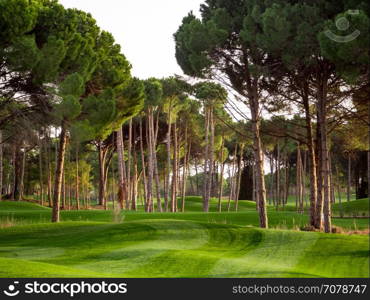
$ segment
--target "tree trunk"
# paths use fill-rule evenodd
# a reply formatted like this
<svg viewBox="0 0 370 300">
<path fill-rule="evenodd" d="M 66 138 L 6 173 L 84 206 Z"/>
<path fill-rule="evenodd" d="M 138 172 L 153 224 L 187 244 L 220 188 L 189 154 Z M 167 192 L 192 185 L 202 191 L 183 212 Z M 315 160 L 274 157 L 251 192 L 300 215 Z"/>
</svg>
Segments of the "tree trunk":
<svg viewBox="0 0 370 300">
<path fill-rule="evenodd" d="M 277 153 L 276 170 L 276 203 L 277 207 L 281 204 L 280 189 L 280 162 L 281 158 L 280 151 L 280 145 L 278 140 L 277 145 Z"/>
<path fill-rule="evenodd" d="M 303 209 L 302 204 L 302 197 L 301 174 L 302 176 L 301 167 L 301 155 L 300 144 L 297 144 L 297 151 L 296 170 L 296 208 L 297 212 L 303 213 L 302 212 Z"/>
<path fill-rule="evenodd" d="M 231 201 L 235 199 L 234 197 L 235 193 L 234 194 L 235 186 L 235 182 L 236 166 L 237 152 L 238 148 L 238 144 L 235 145 L 234 153 L 233 157 L 232 166 L 231 172 L 229 177 L 230 191 L 228 205 L 227 209 L 228 213 L 230 211 Z"/>
<path fill-rule="evenodd" d="M 368 199 L 370 199 L 370 101 L 368 98 L 368 147 L 369 147 L 368 151 L 367 155 L 368 154 L 367 168 L 368 168 L 367 172 L 368 188 Z"/>
<path fill-rule="evenodd" d="M 0 201 L 2 201 L 3 189 L 3 145 L 2 132 L 0 129 Z"/>
<path fill-rule="evenodd" d="M 196 195 L 199 195 L 199 178 L 198 173 L 199 175 L 198 168 L 198 160 L 199 159 L 195 158 L 195 173 L 196 189 Z"/>
<path fill-rule="evenodd" d="M 181 196 L 182 200 L 181 205 L 181 211 L 184 212 L 185 212 L 185 204 L 186 188 L 187 170 L 189 151 L 190 153 L 190 144 L 188 149 L 188 131 L 187 122 L 185 125 L 184 148 L 185 150 L 184 153 L 184 161 L 183 165 L 182 182 L 182 189 Z"/>
<path fill-rule="evenodd" d="M 243 143 L 240 147 L 240 154 L 238 162 L 238 166 L 237 181 L 236 189 L 235 206 L 235 211 L 238 211 L 238 207 L 240 190 L 241 181 L 242 169 L 242 160 L 244 153 L 244 146 Z"/>
<path fill-rule="evenodd" d="M 287 201 L 287 193 L 288 195 L 287 187 L 288 175 L 289 177 L 288 170 L 288 155 L 289 154 L 285 153 L 284 160 L 284 180 L 283 197 L 282 202 L 284 207 Z"/>
<path fill-rule="evenodd" d="M 171 189 L 172 187 L 171 194 L 171 212 L 176 212 L 177 210 L 177 164 L 178 166 L 177 159 L 178 159 L 177 146 L 178 141 L 177 140 L 177 134 L 176 121 L 173 125 L 174 139 L 174 147 L 173 168 L 172 172 L 173 172 L 172 180 L 172 184 Z"/>
<path fill-rule="evenodd" d="M 156 127 L 154 130 L 154 119 L 153 108 L 151 111 L 151 121 L 152 149 L 153 169 L 156 188 L 157 206 L 157 210 L 158 212 L 162 212 L 162 207 L 160 191 L 160 183 L 158 171 L 158 167 L 156 151 L 157 146 L 158 126 L 158 117 L 157 115 Z"/>
<path fill-rule="evenodd" d="M 65 126 L 65 122 L 63 119 L 61 126 L 61 131 L 59 139 L 59 145 L 57 163 L 56 168 L 54 188 L 53 206 L 52 211 L 52 222 L 60 222 L 60 202 L 62 185 L 62 181 L 64 170 L 64 163 L 67 141 L 67 135 Z"/>
<path fill-rule="evenodd" d="M 335 170 L 336 170 L 337 184 L 337 189 L 339 204 L 339 214 L 342 219 L 344 215 L 343 213 L 343 209 L 341 193 L 340 186 L 339 175 L 338 168 L 336 165 Z"/>
<path fill-rule="evenodd" d="M 327 97 L 326 99 L 327 91 L 327 82 L 324 78 L 321 88 L 320 86 L 318 101 L 319 99 L 319 106 L 318 104 L 320 118 L 321 144 L 321 156 L 322 168 L 321 168 L 323 183 L 323 195 L 324 197 L 323 202 L 324 226 L 324 230 L 327 234 L 331 232 L 331 213 L 330 190 L 330 176 L 329 165 L 328 152 L 327 129 Z"/>
<path fill-rule="evenodd" d="M 131 156 L 132 150 L 131 152 L 132 146 L 132 119 L 130 119 L 129 122 L 129 138 L 127 150 L 127 174 L 126 178 L 127 182 L 127 191 L 126 204 L 126 210 L 129 210 L 129 205 L 131 201 L 132 194 L 131 181 Z"/>
<path fill-rule="evenodd" d="M 76 147 L 76 187 L 75 196 L 76 200 L 77 210 L 80 210 L 80 199 L 79 188 L 80 190 L 79 181 L 79 153 L 78 144 Z"/>
<path fill-rule="evenodd" d="M 203 211 L 208 213 L 209 209 L 208 186 L 209 180 L 208 182 L 208 178 L 210 175 L 210 171 L 208 170 L 209 164 L 209 136 L 210 120 L 210 116 L 209 118 L 210 113 L 209 108 L 205 107 L 205 139 L 204 162 L 203 183 Z"/>
<path fill-rule="evenodd" d="M 256 209 L 257 207 L 257 203 L 256 192 L 256 188 L 255 171 L 255 163 L 253 160 L 252 165 L 252 191 L 253 189 L 252 194 L 252 201 L 256 202 Z"/>
<path fill-rule="evenodd" d="M 47 191 L 48 201 L 49 207 L 52 207 L 52 191 L 51 184 L 52 186 L 51 179 L 51 172 L 50 159 L 51 161 L 50 152 L 50 135 L 48 131 L 46 131 L 47 137 L 45 145 L 46 160 L 47 172 Z"/>
<path fill-rule="evenodd" d="M 330 177 L 329 179 L 331 184 L 330 185 L 330 192 L 331 200 L 330 198 L 331 203 L 335 204 L 335 186 L 333 178 L 333 174 L 332 163 L 331 154 L 329 150 L 328 154 L 329 162 L 329 171 Z"/>
<path fill-rule="evenodd" d="M 21 166 L 22 160 L 22 154 L 20 148 L 20 147 L 15 145 L 13 148 L 13 156 L 14 176 L 13 185 L 12 196 L 12 200 L 16 201 L 20 201 L 21 189 L 21 174 L 22 164 Z"/>
<path fill-rule="evenodd" d="M 274 193 L 274 168 L 273 153 L 269 154 L 270 158 L 270 191 L 269 203 L 271 206 L 272 202 L 275 206 Z"/>
<path fill-rule="evenodd" d="M 351 154 L 352 153 L 348 152 L 348 157 L 347 178 L 347 202 L 350 202 L 351 196 L 351 186 L 352 180 L 351 175 L 352 171 L 351 162 Z"/>
<path fill-rule="evenodd" d="M 166 187 L 164 193 L 165 209 L 166 213 L 168 211 L 169 201 L 170 182 L 171 162 L 171 127 L 172 119 L 171 115 L 172 113 L 171 108 L 171 104 L 170 102 L 169 108 L 167 126 L 168 124 L 168 129 L 166 139 L 167 162 L 166 173 L 167 171 L 166 178 Z"/>
<path fill-rule="evenodd" d="M 142 120 L 140 117 L 140 124 L 139 122 L 140 130 L 140 141 L 141 155 L 142 163 L 143 181 L 143 187 L 144 209 L 146 212 L 147 208 L 147 183 L 146 170 L 146 166 L 144 150 L 143 141 L 143 131 Z"/>
<path fill-rule="evenodd" d="M 27 153 L 25 148 L 21 156 L 21 164 L 20 179 L 19 188 L 18 199 L 15 200 L 20 201 L 22 201 L 24 194 L 24 183 L 25 173 L 26 157 Z"/>
<path fill-rule="evenodd" d="M 138 168 L 137 159 L 137 155 L 135 147 L 134 148 L 133 156 L 134 168 L 134 176 L 133 181 L 134 179 L 133 190 L 133 195 L 131 205 L 131 210 L 136 211 L 137 209 L 137 204 L 138 186 Z"/>
<path fill-rule="evenodd" d="M 65 171 L 63 171 L 63 175 L 62 190 L 63 191 L 62 194 L 62 209 L 65 210 L 66 208 L 66 188 Z"/>
<path fill-rule="evenodd" d="M 317 174 L 316 172 L 317 168 L 316 164 L 315 145 L 313 135 L 312 123 L 310 110 L 309 103 L 309 99 L 307 95 L 307 90 L 306 95 L 303 99 L 305 113 L 305 117 L 307 136 L 307 144 L 308 150 L 310 181 L 310 225 L 315 227 L 315 220 L 317 200 Z"/>
<path fill-rule="evenodd" d="M 250 100 L 250 104 L 252 119 L 252 128 L 254 139 L 254 152 L 256 164 L 256 177 L 257 185 L 256 183 L 258 198 L 258 207 L 260 226 L 262 228 L 268 228 L 268 221 L 266 207 L 266 194 L 264 174 L 264 161 L 262 144 L 260 134 L 260 128 L 259 105 L 257 95 L 253 95 L 255 96 Z"/>
<path fill-rule="evenodd" d="M 117 149 L 116 149 L 118 158 L 118 162 L 119 184 L 118 200 L 119 204 L 121 210 L 124 206 L 124 203 L 128 201 L 127 194 L 127 186 L 125 170 L 124 164 L 125 164 L 124 160 L 123 149 L 123 140 L 122 127 L 120 127 L 120 129 L 116 132 L 117 144 Z"/>
<path fill-rule="evenodd" d="M 318 122 L 317 127 L 317 140 L 316 144 L 317 150 L 317 164 L 316 162 L 317 168 L 317 199 L 315 211 L 315 228 L 321 230 L 323 225 L 323 182 L 322 173 L 321 168 L 322 170 L 322 165 L 321 146 L 322 142 L 321 141 L 321 137 L 320 122 Z M 318 121 L 319 119 L 319 114 L 318 116 Z"/>
<path fill-rule="evenodd" d="M 221 164 L 221 168 L 219 184 L 218 204 L 218 211 L 221 212 L 222 210 L 222 204 L 223 186 L 223 179 L 225 163 L 224 156 L 224 134 L 222 135 L 221 148 L 221 158 L 220 160 Z"/>
<path fill-rule="evenodd" d="M 306 194 L 306 179 L 307 161 L 307 153 L 308 152 L 304 151 L 303 161 L 302 172 L 301 179 L 302 177 L 302 191 L 303 199 L 305 203 L 305 207 L 307 210 L 308 206 Z"/>
<path fill-rule="evenodd" d="M 210 119 L 209 123 L 210 129 L 210 136 L 209 157 L 209 170 L 207 188 L 207 199 L 208 205 L 207 212 L 209 209 L 209 203 L 211 196 L 212 184 L 214 172 L 214 141 L 215 133 L 214 118 L 214 114 L 212 106 L 210 109 L 210 116 L 209 114 Z"/>
<path fill-rule="evenodd" d="M 98 150 L 99 170 L 99 205 L 104 207 L 105 209 L 106 207 L 106 187 L 105 180 L 106 176 L 105 172 L 106 158 L 106 152 L 103 147 L 102 142 L 98 142 Z"/>
<path fill-rule="evenodd" d="M 148 201 L 147 208 L 147 212 L 153 212 L 153 197 L 152 193 L 153 187 L 153 178 L 154 174 L 153 165 L 153 151 L 152 142 L 153 144 L 152 137 L 152 126 L 151 113 L 151 109 L 149 108 L 146 113 L 147 117 L 146 128 L 147 146 L 148 154 L 148 160 L 147 187 L 147 203 Z"/>
</svg>

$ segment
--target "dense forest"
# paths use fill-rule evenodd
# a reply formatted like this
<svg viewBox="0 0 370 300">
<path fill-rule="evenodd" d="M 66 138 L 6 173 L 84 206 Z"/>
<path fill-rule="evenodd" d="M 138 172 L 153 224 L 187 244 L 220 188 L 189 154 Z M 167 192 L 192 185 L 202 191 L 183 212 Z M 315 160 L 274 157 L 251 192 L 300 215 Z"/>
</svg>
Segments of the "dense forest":
<svg viewBox="0 0 370 300">
<path fill-rule="evenodd" d="M 239 203 L 248 200 L 255 201 L 261 227 L 268 228 L 267 204 L 283 211 L 289 200 L 293 202 L 298 213 L 309 212 L 309 228 L 332 232 L 332 204 L 337 203 L 368 197 L 370 181 L 369 121 L 370 117 L 369 52 L 369 3 L 365 1 L 242 1 L 208 0 L 202 5 L 200 19 L 192 13 L 185 17 L 174 37 L 176 44 L 176 58 L 186 76 L 141 79 L 131 76 L 131 66 L 111 34 L 100 29 L 90 14 L 74 9 L 66 9 L 55 0 L 7 0 L 0 3 L 0 200 L 29 201 L 52 207 L 51 221 L 60 222 L 60 210 L 108 209 L 153 212 L 186 212 L 186 196 L 201 196 L 203 211 L 208 212 L 211 205 L 217 205 L 217 211 L 238 211 Z M 326 28 L 333 34 L 340 33 L 340 25 L 359 30 L 362 34 L 347 43 L 328 38 Z M 360 9 L 356 13 L 346 10 L 353 7 Z M 343 208 L 337 214 L 344 216 Z"/>
</svg>

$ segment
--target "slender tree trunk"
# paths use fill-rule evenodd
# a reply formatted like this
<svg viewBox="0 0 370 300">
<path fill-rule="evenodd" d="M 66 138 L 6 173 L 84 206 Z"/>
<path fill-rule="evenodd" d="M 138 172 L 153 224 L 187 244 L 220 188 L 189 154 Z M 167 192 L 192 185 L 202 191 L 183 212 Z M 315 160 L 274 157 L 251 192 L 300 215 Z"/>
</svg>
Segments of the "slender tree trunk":
<svg viewBox="0 0 370 300">
<path fill-rule="evenodd" d="M 139 122 L 140 130 L 140 142 L 141 156 L 142 164 L 143 182 L 143 187 L 144 209 L 146 212 L 147 208 L 146 206 L 147 204 L 147 184 L 146 169 L 145 165 L 146 166 L 144 150 L 143 141 L 143 133 L 142 118 L 140 118 L 140 124 Z"/>
<path fill-rule="evenodd" d="M 303 161 L 302 174 L 302 190 L 303 198 L 305 202 L 305 207 L 307 210 L 308 206 L 306 194 L 306 179 L 307 161 L 307 153 L 308 152 L 304 151 Z"/>
<path fill-rule="evenodd" d="M 341 194 L 340 186 L 339 175 L 338 167 L 336 165 L 335 170 L 336 170 L 337 184 L 337 189 L 339 204 L 339 214 L 342 219 L 344 215 L 343 214 L 343 208 Z"/>
<path fill-rule="evenodd" d="M 105 182 L 106 174 L 105 170 L 106 164 L 106 152 L 103 147 L 102 142 L 98 142 L 98 146 L 99 174 L 99 205 L 104 207 L 106 210 L 106 186 Z"/>
<path fill-rule="evenodd" d="M 111 186 L 112 200 L 112 205 L 114 211 L 115 209 L 115 199 L 116 201 L 115 197 L 116 193 L 115 192 L 115 176 L 114 165 L 112 162 L 112 174 L 111 178 L 112 182 Z"/>
<path fill-rule="evenodd" d="M 209 135 L 210 119 L 209 114 L 210 116 L 209 108 L 205 107 L 205 148 L 204 157 L 205 161 L 204 162 L 203 183 L 203 211 L 208 213 L 209 209 L 208 186 L 208 178 L 210 175 L 210 170 L 208 170 L 209 164 Z"/>
<path fill-rule="evenodd" d="M 3 143 L 2 132 L 0 129 L 0 201 L 2 201 L 3 189 Z"/>
<path fill-rule="evenodd" d="M 322 122 L 318 122 L 317 127 L 317 140 L 316 144 L 317 148 L 317 164 L 316 162 L 317 168 L 317 199 L 315 211 L 315 228 L 321 230 L 323 225 L 323 185 L 322 170 L 321 172 L 322 167 L 321 144 L 322 144 L 321 140 L 321 136 L 320 123 Z M 318 116 L 318 121 L 319 119 L 319 114 Z"/>
<path fill-rule="evenodd" d="M 59 139 L 59 143 L 58 156 L 56 168 L 54 188 L 53 206 L 52 211 L 52 222 L 60 222 L 60 201 L 61 195 L 62 181 L 64 170 L 64 164 L 65 156 L 67 141 L 67 137 L 65 125 L 65 121 L 63 119 L 61 127 L 61 131 Z"/>
<path fill-rule="evenodd" d="M 307 142 L 308 152 L 309 164 L 310 186 L 310 225 L 315 227 L 315 220 L 317 200 L 317 181 L 318 181 L 316 172 L 317 168 L 316 164 L 315 145 L 313 136 L 312 121 L 309 104 L 308 91 L 304 94 L 306 95 L 303 99 L 305 114 L 306 127 L 307 135 Z M 306 86 L 306 91 L 308 88 Z"/>
<path fill-rule="evenodd" d="M 62 209 L 65 210 L 66 208 L 66 186 L 65 175 L 65 171 L 63 171 L 63 175 L 62 190 L 63 191 L 62 194 Z"/>
<path fill-rule="evenodd" d="M 238 211 L 238 207 L 240 190 L 241 181 L 242 169 L 242 161 L 244 153 L 244 146 L 243 143 L 240 147 L 240 154 L 238 162 L 238 166 L 237 181 L 236 189 L 235 206 L 235 211 Z"/>
<path fill-rule="evenodd" d="M 150 107 L 145 114 L 147 114 L 146 131 L 147 142 L 148 158 L 148 162 L 147 187 L 147 198 L 148 196 L 147 212 L 152 212 L 153 210 L 153 197 L 152 193 L 153 187 L 153 179 L 154 173 L 153 166 L 153 162 L 152 131 L 151 111 Z"/>
<path fill-rule="evenodd" d="M 279 140 L 277 143 L 277 153 L 276 170 L 276 201 L 277 207 L 281 204 L 280 185 L 280 166 L 281 160 L 280 147 Z"/>
<path fill-rule="evenodd" d="M 182 189 L 181 196 L 182 200 L 181 205 L 181 211 L 184 212 L 185 212 L 185 204 L 186 188 L 187 170 L 189 151 L 190 153 L 190 144 L 188 149 L 188 130 L 187 123 L 186 121 L 185 127 L 184 146 L 185 151 L 184 158 L 183 168 L 182 179 Z"/>
<path fill-rule="evenodd" d="M 368 159 L 367 166 L 368 170 L 367 174 L 368 186 L 368 199 L 370 199 L 370 101 L 368 98 L 368 148 L 369 146 L 368 153 Z"/>
<path fill-rule="evenodd" d="M 177 157 L 177 142 L 178 144 L 177 138 L 177 134 L 176 121 L 173 125 L 174 139 L 174 146 L 173 169 L 172 184 L 171 189 L 172 187 L 171 194 L 172 198 L 171 199 L 171 212 L 176 212 L 177 204 Z"/>
<path fill-rule="evenodd" d="M 50 152 L 50 134 L 48 130 L 46 132 L 47 136 L 45 146 L 46 159 L 47 173 L 47 191 L 48 201 L 49 207 L 52 207 L 52 191 L 51 184 L 52 186 L 51 179 L 51 170 L 50 159 L 51 161 Z"/>
<path fill-rule="evenodd" d="M 17 195 L 16 201 L 22 201 L 24 193 L 24 183 L 25 173 L 26 155 L 26 149 L 24 149 L 24 150 L 21 154 L 21 159 L 20 174 L 19 187 L 19 191 Z"/>
<path fill-rule="evenodd" d="M 125 205 L 126 203 L 126 210 L 129 210 L 129 206 L 132 198 L 131 177 L 131 162 L 132 150 L 131 152 L 132 146 L 132 119 L 130 119 L 129 122 L 129 138 L 127 150 L 127 174 L 126 178 L 127 182 L 127 199 Z"/>
<path fill-rule="evenodd" d="M 347 202 L 350 202 L 351 196 L 351 186 L 352 180 L 351 175 L 352 171 L 351 162 L 351 154 L 352 153 L 348 152 L 348 157 L 347 178 Z"/>
<path fill-rule="evenodd" d="M 319 100 L 319 107 L 321 138 L 321 156 L 322 168 L 321 168 L 323 183 L 323 197 L 324 195 L 323 203 L 324 225 L 324 230 L 327 234 L 331 232 L 331 213 L 330 190 L 330 176 L 329 165 L 328 152 L 327 129 L 327 97 L 326 99 L 327 91 L 327 81 L 324 79 L 322 86 L 320 88 L 318 100 Z"/>
<path fill-rule="evenodd" d="M 275 206 L 274 194 L 273 192 L 274 190 L 274 168 L 273 153 L 271 153 L 270 156 L 270 179 L 270 192 L 269 203 L 271 206 L 272 202 Z"/>
<path fill-rule="evenodd" d="M 166 187 L 164 193 L 165 209 L 166 213 L 168 211 L 169 201 L 170 182 L 171 162 L 171 129 L 172 117 L 171 104 L 170 102 L 169 108 L 167 126 L 168 124 L 168 129 L 166 139 L 167 162 L 166 173 L 167 171 L 166 178 Z"/>
<path fill-rule="evenodd" d="M 136 211 L 137 209 L 137 204 L 138 186 L 138 179 L 139 181 L 138 174 L 138 168 L 137 159 L 137 155 L 135 147 L 134 148 L 133 156 L 134 168 L 134 176 L 133 195 L 131 205 L 131 210 Z"/>
<path fill-rule="evenodd" d="M 283 194 L 283 198 L 282 203 L 283 201 L 283 207 L 287 204 L 288 192 L 287 188 L 288 176 L 289 176 L 288 171 L 288 155 L 289 154 L 285 153 L 284 160 L 284 183 Z"/>
<path fill-rule="evenodd" d="M 199 178 L 198 173 L 199 175 L 198 168 L 198 160 L 196 157 L 195 162 L 195 175 L 196 179 L 195 177 L 196 185 L 196 195 L 199 195 Z"/>
<path fill-rule="evenodd" d="M 268 228 L 268 221 L 266 207 L 266 194 L 264 174 L 264 161 L 262 144 L 260 134 L 260 128 L 259 105 L 257 95 L 253 95 L 255 96 L 250 100 L 250 104 L 252 119 L 252 128 L 254 139 L 254 152 L 256 164 L 256 174 L 257 186 L 258 202 L 260 225 L 261 228 Z"/>
<path fill-rule="evenodd" d="M 157 146 L 158 126 L 158 117 L 157 115 L 156 127 L 154 130 L 154 121 L 153 108 L 151 111 L 151 128 L 152 128 L 151 132 L 152 138 L 152 148 L 153 168 L 154 176 L 156 188 L 157 206 L 157 208 L 158 212 L 162 212 L 162 207 L 160 191 L 160 183 L 158 171 L 158 167 L 156 151 Z"/>
<path fill-rule="evenodd" d="M 229 176 L 230 186 L 230 191 L 228 205 L 227 210 L 230 211 L 231 201 L 235 199 L 234 197 L 235 193 L 234 194 L 235 186 L 235 180 L 236 166 L 237 152 L 238 148 L 238 144 L 235 145 L 234 153 L 233 157 L 232 166 L 231 172 Z"/>
<path fill-rule="evenodd" d="M 222 210 L 222 205 L 223 187 L 223 180 L 225 163 L 224 156 L 224 134 L 222 135 L 221 148 L 221 158 L 220 160 L 221 164 L 221 168 L 219 184 L 218 203 L 218 211 L 221 212 Z"/>
<path fill-rule="evenodd" d="M 12 200 L 16 201 L 20 201 L 21 195 L 21 182 L 22 162 L 22 152 L 19 146 L 14 146 L 13 159 L 14 176 L 13 185 L 12 196 Z"/>
<path fill-rule="evenodd" d="M 208 205 L 207 212 L 209 209 L 209 201 L 211 197 L 212 183 L 213 176 L 214 172 L 214 138 L 215 134 L 214 121 L 214 114 L 212 106 L 210 109 L 209 115 L 210 121 L 209 119 L 210 135 L 210 141 L 209 150 L 209 170 L 207 188 L 207 203 L 208 201 L 207 207 Z"/>
<path fill-rule="evenodd" d="M 121 209 L 123 209 L 125 201 L 127 206 L 128 199 L 127 194 L 127 186 L 124 162 L 123 149 L 123 140 L 122 127 L 120 127 L 120 129 L 116 132 L 117 142 L 116 140 L 117 145 L 116 148 L 118 158 L 118 162 L 119 184 L 118 200 L 120 208 Z"/>
<path fill-rule="evenodd" d="M 300 144 L 297 144 L 297 152 L 296 171 L 296 210 L 301 213 L 302 213 L 303 207 L 302 208 L 302 203 L 301 176 L 302 175 L 301 168 L 301 155 Z"/>
<path fill-rule="evenodd" d="M 329 150 L 328 155 L 329 165 L 329 169 L 330 179 L 329 177 L 330 183 L 330 192 L 331 200 L 330 198 L 331 203 L 335 204 L 335 184 L 333 178 L 333 174 L 332 163 L 331 154 Z"/>
<path fill-rule="evenodd" d="M 256 209 L 257 207 L 257 203 L 256 192 L 256 188 L 255 171 L 255 163 L 253 160 L 252 165 L 252 201 L 256 202 Z"/>
<path fill-rule="evenodd" d="M 67 176 L 68 195 L 68 210 L 71 210 L 72 205 L 71 201 L 72 203 L 72 188 L 71 186 L 72 184 L 70 180 L 69 181 Z M 69 165 L 71 164 L 71 151 L 68 151 L 68 155 L 67 157 Z M 65 173 L 65 170 L 64 171 Z"/>
<path fill-rule="evenodd" d="M 76 200 L 77 210 L 80 210 L 80 196 L 79 189 L 80 191 L 79 178 L 79 148 L 77 144 L 76 149 L 76 189 L 75 194 Z"/>
</svg>

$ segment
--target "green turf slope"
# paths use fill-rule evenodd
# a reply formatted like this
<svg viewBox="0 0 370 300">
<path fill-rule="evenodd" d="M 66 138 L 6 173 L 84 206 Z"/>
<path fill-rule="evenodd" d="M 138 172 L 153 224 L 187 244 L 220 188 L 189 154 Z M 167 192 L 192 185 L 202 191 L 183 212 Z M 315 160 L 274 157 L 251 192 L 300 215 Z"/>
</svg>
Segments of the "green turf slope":
<svg viewBox="0 0 370 300">
<path fill-rule="evenodd" d="M 366 199 L 362 199 L 346 202 L 348 201 L 343 201 L 342 204 L 342 210 L 345 215 L 368 216 L 370 215 L 369 206 L 369 202 L 370 202 L 368 198 L 364 198 Z M 340 210 L 340 204 L 336 202 L 333 206 L 333 211 L 337 213 L 338 214 Z"/>
<path fill-rule="evenodd" d="M 0 277 L 177 277 L 369 277 L 369 240 L 367 236 L 329 235 L 318 233 L 277 230 L 263 230 L 251 227 L 190 221 L 172 220 L 138 220 L 136 221 L 125 221 L 121 224 L 92 222 L 66 222 L 58 224 L 43 224 L 11 227 L 0 230 Z"/>
<path fill-rule="evenodd" d="M 186 213 L 145 213 L 141 211 L 135 212 L 122 212 L 122 218 L 126 221 L 131 221 L 149 219 L 171 219 L 223 224 L 231 224 L 253 226 L 259 226 L 259 220 L 258 215 L 255 209 L 255 204 L 249 201 L 241 201 L 240 207 L 243 208 L 238 212 L 224 212 L 218 213 L 213 210 L 206 214 L 200 211 L 201 201 L 201 197 L 189 197 L 190 201 L 187 201 Z M 4 201 L 6 202 L 0 202 L 0 229 L 2 224 L 21 225 L 44 223 L 50 222 L 51 214 L 51 209 L 29 203 Z M 269 228 L 287 229 L 301 227 L 308 223 L 308 214 L 300 214 L 293 211 L 276 211 L 272 209 L 268 210 Z M 113 222 L 118 218 L 114 216 L 112 211 L 96 210 L 83 210 L 75 211 L 61 211 L 61 221 Z M 332 224 L 351 230 L 369 228 L 369 219 L 345 219 L 333 218 Z"/>
</svg>

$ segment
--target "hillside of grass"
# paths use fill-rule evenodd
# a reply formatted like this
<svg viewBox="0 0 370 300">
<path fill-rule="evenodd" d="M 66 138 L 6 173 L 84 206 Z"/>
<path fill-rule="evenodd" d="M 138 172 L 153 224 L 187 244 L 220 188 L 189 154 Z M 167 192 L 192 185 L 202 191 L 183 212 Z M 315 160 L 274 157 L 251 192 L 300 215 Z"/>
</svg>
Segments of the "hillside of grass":
<svg viewBox="0 0 370 300">
<path fill-rule="evenodd" d="M 120 224 L 92 222 L 66 222 L 58 224 L 43 224 L 13 227 L 0 230 L 0 277 L 369 277 L 369 241 L 367 236 L 350 235 L 329 235 L 318 233 L 281 230 L 265 230 L 242 226 L 178 220 L 139 220 L 124 222 Z"/>
<path fill-rule="evenodd" d="M 342 202 L 342 210 L 344 214 L 344 215 L 357 216 L 368 216 L 370 215 L 369 206 L 369 202 L 370 202 L 368 198 L 363 198 L 365 199 L 361 199 L 347 202 L 348 201 Z M 339 203 L 335 203 L 333 206 L 333 211 L 339 214 L 341 208 Z"/>
<path fill-rule="evenodd" d="M 170 219 L 221 224 L 231 224 L 247 226 L 259 226 L 259 219 L 255 207 L 255 203 L 250 201 L 240 201 L 238 212 L 233 211 L 227 212 L 227 201 L 223 201 L 223 205 L 226 206 L 223 212 L 217 212 L 217 201 L 212 199 L 210 213 L 202 213 L 202 203 L 200 197 L 189 197 L 186 202 L 186 213 L 146 213 L 140 208 L 138 212 L 128 212 L 122 211 L 117 217 L 112 210 L 104 211 L 99 209 L 63 211 L 61 213 L 61 221 L 107 222 L 147 220 L 152 219 L 158 220 L 163 219 Z M 50 223 L 51 209 L 40 206 L 32 203 L 4 201 L 0 203 L 0 227 L 7 227 L 17 225 L 22 225 L 44 223 Z M 294 211 L 276 211 L 273 206 L 268 209 L 269 225 L 270 228 L 284 229 L 295 229 L 306 226 L 308 219 L 307 214 L 301 214 Z M 348 230 L 364 229 L 369 228 L 369 219 L 347 219 L 333 218 L 333 224 Z M 23 207 L 31 207 L 27 210 Z"/>
</svg>

